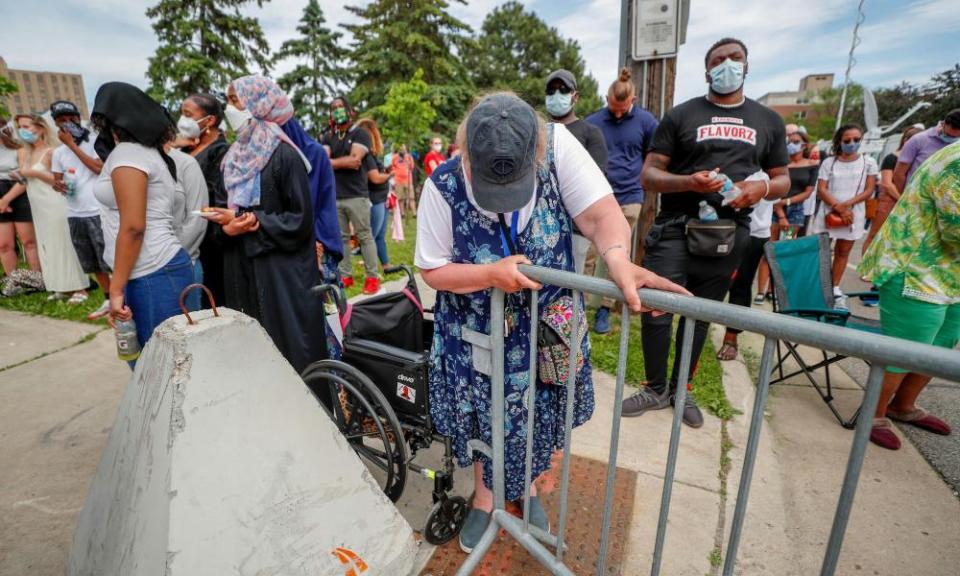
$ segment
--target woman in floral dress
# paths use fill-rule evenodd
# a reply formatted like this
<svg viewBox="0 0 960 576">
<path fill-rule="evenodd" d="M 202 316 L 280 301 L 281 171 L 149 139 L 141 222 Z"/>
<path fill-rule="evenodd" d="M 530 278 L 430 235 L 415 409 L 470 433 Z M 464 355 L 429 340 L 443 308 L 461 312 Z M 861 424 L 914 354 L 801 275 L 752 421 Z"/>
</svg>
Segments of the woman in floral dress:
<svg viewBox="0 0 960 576">
<path fill-rule="evenodd" d="M 491 461 L 467 446 L 472 439 L 492 445 L 489 352 L 480 350 L 490 331 L 492 287 L 507 291 L 506 357 L 504 361 L 506 499 L 519 500 L 524 491 L 527 409 L 531 390 L 537 399 L 532 479 L 549 469 L 551 454 L 564 445 L 565 386 L 544 383 L 542 373 L 531 387 L 529 380 L 530 289 L 539 289 L 539 311 L 563 316 L 573 303 L 568 291 L 555 286 L 541 286 L 519 273 L 518 264 L 531 264 L 573 272 L 572 241 L 573 224 L 597 245 L 608 266 L 611 278 L 623 291 L 632 310 L 642 310 L 636 289 L 643 286 L 685 293 L 681 287 L 631 263 L 629 258 L 630 230 L 599 167 L 566 128 L 558 124 L 545 125 L 531 107 L 512 94 L 501 93 L 486 97 L 473 108 L 458 130 L 458 145 L 464 153 L 438 167 L 424 186 L 418 213 L 416 261 L 426 283 L 438 291 L 430 377 L 431 414 L 439 433 L 451 437 L 459 465 L 475 465 L 475 497 L 460 537 L 461 549 L 470 552 L 486 529 L 493 503 Z M 594 405 L 587 337 L 580 344 L 584 360 L 577 373 L 574 424 L 579 426 L 590 418 Z M 546 514 L 532 487 L 530 504 L 531 524 L 548 531 Z"/>
</svg>

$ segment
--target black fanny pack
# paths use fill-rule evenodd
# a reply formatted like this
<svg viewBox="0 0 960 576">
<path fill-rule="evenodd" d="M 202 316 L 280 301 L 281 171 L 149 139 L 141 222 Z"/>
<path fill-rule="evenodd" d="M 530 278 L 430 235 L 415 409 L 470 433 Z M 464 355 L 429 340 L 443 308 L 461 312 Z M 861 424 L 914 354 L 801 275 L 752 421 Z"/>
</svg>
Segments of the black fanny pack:
<svg viewBox="0 0 960 576">
<path fill-rule="evenodd" d="M 733 219 L 721 219 L 705 222 L 695 219 L 691 219 L 686 224 L 686 233 L 688 250 L 691 254 L 702 257 L 722 258 L 732 253 L 735 247 L 737 224 Z"/>
</svg>

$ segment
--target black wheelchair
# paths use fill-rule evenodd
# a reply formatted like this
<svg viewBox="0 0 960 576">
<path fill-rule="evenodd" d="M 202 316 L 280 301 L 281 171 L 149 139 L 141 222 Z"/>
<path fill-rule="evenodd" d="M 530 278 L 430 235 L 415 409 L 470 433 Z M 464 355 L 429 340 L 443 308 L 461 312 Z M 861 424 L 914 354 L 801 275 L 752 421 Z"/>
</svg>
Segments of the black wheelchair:
<svg viewBox="0 0 960 576">
<path fill-rule="evenodd" d="M 342 360 L 321 360 L 310 365 L 301 373 L 304 381 L 391 500 L 397 502 L 405 489 L 408 470 L 433 481 L 433 505 L 422 533 L 426 541 L 436 545 L 444 544 L 459 534 L 469 508 L 464 498 L 448 495 L 453 487 L 454 458 L 450 439 L 436 433 L 431 419 L 428 389 L 429 349 L 433 335 L 433 319 L 427 319 L 412 270 L 404 266 L 408 279 L 405 288 L 398 292 L 378 295 L 354 304 L 345 303 L 338 288 L 328 285 L 316 286 L 313 291 L 329 295 L 336 304 L 343 333 Z M 413 463 L 418 451 L 428 449 L 435 441 L 444 445 L 442 470 L 434 470 Z"/>
</svg>

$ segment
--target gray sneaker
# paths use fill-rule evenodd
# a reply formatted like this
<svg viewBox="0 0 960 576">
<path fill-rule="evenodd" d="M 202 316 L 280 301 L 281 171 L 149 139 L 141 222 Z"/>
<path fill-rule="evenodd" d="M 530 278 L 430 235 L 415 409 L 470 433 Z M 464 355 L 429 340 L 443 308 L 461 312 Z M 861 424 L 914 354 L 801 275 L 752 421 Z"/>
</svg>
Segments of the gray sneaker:
<svg viewBox="0 0 960 576">
<path fill-rule="evenodd" d="M 639 416 L 650 410 L 658 410 L 667 408 L 670 404 L 670 397 L 666 392 L 659 394 L 646 385 L 639 389 L 636 393 L 622 401 L 622 417 L 634 417 Z"/>
<path fill-rule="evenodd" d="M 693 428 L 699 428 L 703 426 L 704 421 L 703 416 L 693 397 L 689 392 L 685 397 L 685 401 L 683 409 L 682 418 L 683 423 Z M 675 406 L 675 393 L 670 395 L 670 404 Z"/>
<path fill-rule="evenodd" d="M 478 543 L 486 530 L 491 517 L 490 513 L 479 510 L 475 508 L 471 508 L 467 515 L 459 535 L 459 544 L 462 551 L 469 554 Z"/>
</svg>

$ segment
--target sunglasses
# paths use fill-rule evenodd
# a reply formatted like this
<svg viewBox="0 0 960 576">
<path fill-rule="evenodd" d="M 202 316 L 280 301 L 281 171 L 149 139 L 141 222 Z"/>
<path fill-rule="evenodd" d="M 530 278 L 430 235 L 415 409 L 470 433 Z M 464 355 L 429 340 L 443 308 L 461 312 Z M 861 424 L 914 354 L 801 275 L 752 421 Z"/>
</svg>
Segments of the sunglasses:
<svg viewBox="0 0 960 576">
<path fill-rule="evenodd" d="M 861 138 L 855 138 L 853 139 L 848 139 L 842 140 L 843 145 L 844 144 L 859 143 L 861 142 Z"/>
<path fill-rule="evenodd" d="M 558 91 L 562 94 L 567 95 L 565 94 L 569 94 L 574 90 L 569 87 L 565 85 L 558 86 L 552 87 L 547 87 L 546 91 L 546 95 L 553 95 Z"/>
</svg>

